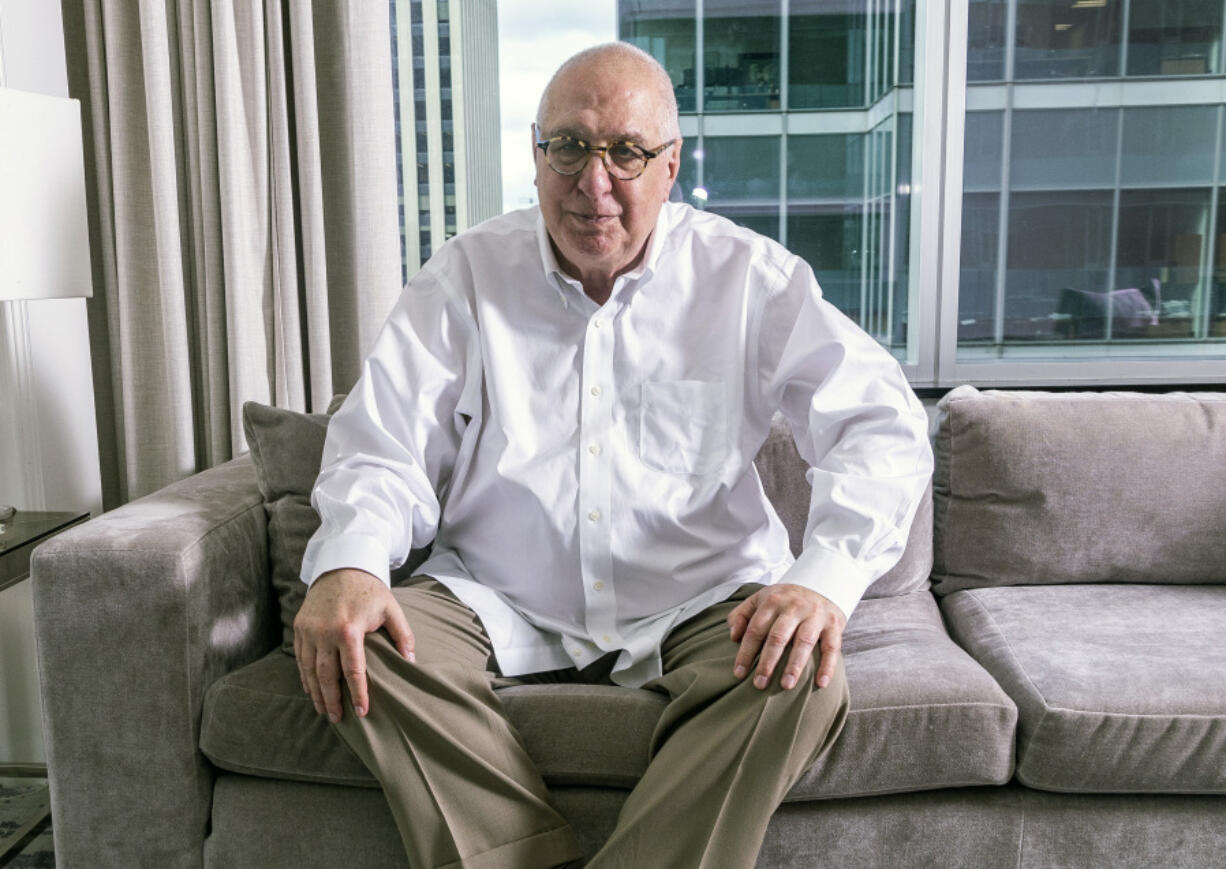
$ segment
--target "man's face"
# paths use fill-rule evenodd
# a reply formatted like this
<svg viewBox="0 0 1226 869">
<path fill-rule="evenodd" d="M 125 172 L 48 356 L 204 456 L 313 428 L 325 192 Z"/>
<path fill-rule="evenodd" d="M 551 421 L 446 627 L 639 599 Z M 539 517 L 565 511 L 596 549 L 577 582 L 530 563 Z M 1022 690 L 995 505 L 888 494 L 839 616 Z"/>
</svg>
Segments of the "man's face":
<svg viewBox="0 0 1226 869">
<path fill-rule="evenodd" d="M 576 278 L 612 277 L 635 266 L 678 173 L 680 142 L 650 161 L 642 175 L 628 182 L 610 177 L 598 155 L 591 155 L 581 173 L 565 177 L 550 168 L 541 149 L 534 147 L 537 184 L 543 217 L 564 269 Z M 563 73 L 555 82 L 536 138 L 566 135 L 600 146 L 627 140 L 652 151 L 669 138 L 660 131 L 661 106 L 650 75 L 637 64 L 600 62 L 595 60 Z"/>
</svg>

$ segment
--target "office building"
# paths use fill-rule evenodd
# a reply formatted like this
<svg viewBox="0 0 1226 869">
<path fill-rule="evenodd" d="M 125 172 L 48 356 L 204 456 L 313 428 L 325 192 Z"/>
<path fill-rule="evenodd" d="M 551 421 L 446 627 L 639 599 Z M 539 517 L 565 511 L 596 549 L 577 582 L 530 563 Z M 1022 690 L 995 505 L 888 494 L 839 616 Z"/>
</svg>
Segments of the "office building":
<svg viewBox="0 0 1226 869">
<path fill-rule="evenodd" d="M 958 361 L 1198 358 L 1221 355 L 1226 344 L 1226 230 L 1219 229 L 1223 151 L 1223 1 L 1217 0 L 973 0 L 945 3 L 899 0 L 619 0 L 619 36 L 656 55 L 673 78 L 686 138 L 682 179 L 687 200 L 770 235 L 810 261 L 828 297 L 901 357 L 915 360 L 917 341 L 948 348 L 954 341 Z M 920 227 L 911 171 L 919 158 L 943 160 L 939 177 L 945 190 L 936 228 Z M 943 247 L 960 236 L 950 280 L 921 286 L 916 269 L 921 246 Z M 914 328 L 926 292 L 957 311 L 955 326 L 938 335 L 937 313 L 922 336 Z M 935 125 L 926 150 L 912 122 Z M 921 121 L 915 110 L 922 93 L 937 93 Z M 924 28 L 923 15 L 944 16 L 948 27 Z"/>
<path fill-rule="evenodd" d="M 498 36 L 496 0 L 391 0 L 391 28 L 398 164 L 398 182 L 404 279 L 414 273 L 447 238 L 501 211 L 501 186 L 498 81 Z"/>
</svg>

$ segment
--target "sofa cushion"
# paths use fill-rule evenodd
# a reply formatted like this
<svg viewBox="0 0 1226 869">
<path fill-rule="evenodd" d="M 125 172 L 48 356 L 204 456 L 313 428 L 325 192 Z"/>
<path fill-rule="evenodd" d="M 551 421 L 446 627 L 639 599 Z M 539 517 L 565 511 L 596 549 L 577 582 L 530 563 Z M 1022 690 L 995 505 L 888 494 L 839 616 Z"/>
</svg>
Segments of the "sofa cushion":
<svg viewBox="0 0 1226 869">
<path fill-rule="evenodd" d="M 284 648 L 291 652 L 293 647 L 293 622 L 305 595 L 306 587 L 299 576 L 306 544 L 319 526 L 320 520 L 310 501 L 311 492 L 319 472 L 329 417 L 342 403 L 344 395 L 333 397 L 326 414 L 308 414 L 247 401 L 243 407 L 243 422 L 268 520 L 270 575 L 279 603 Z M 426 548 L 412 550 L 407 563 L 393 574 L 393 583 L 403 581 L 424 561 L 430 549 Z"/>
<path fill-rule="evenodd" d="M 941 594 L 965 588 L 1008 585 L 1119 582 L 1188 584 L 1226 582 L 1223 540 L 1226 535 L 1226 394 L 1062 393 L 980 391 L 960 386 L 940 401 L 935 442 L 934 590 Z"/>
<path fill-rule="evenodd" d="M 774 416 L 768 437 L 755 460 L 764 490 L 787 529 L 793 555 L 800 556 L 810 506 L 811 490 L 807 475 L 809 467 L 797 451 L 790 429 L 782 414 Z M 870 585 L 863 597 L 872 598 L 904 594 L 928 588 L 932 564 L 932 530 L 933 512 L 932 489 L 929 485 L 913 520 L 904 552 L 898 564 Z"/>
<path fill-rule="evenodd" d="M 941 603 L 955 636 L 987 669 L 1015 701 L 1019 710 L 1017 778 L 1029 787 L 1071 792 L 1226 793 L 1226 620 L 1226 586 L 1069 585 L 965 590 L 949 595 Z"/>
<path fill-rule="evenodd" d="M 268 520 L 270 577 L 278 598 L 284 645 L 291 650 L 293 645 L 293 623 L 307 588 L 298 576 L 307 541 L 321 522 L 310 502 L 310 492 L 319 471 L 328 418 L 326 414 L 307 414 L 266 406 L 249 400 L 243 407 L 243 422 Z"/>
<path fill-rule="evenodd" d="M 858 607 L 845 636 L 846 668 L 851 688 L 851 709 L 842 735 L 833 748 L 789 794 L 790 801 L 1008 781 L 1011 774 L 1016 708 L 989 676 L 945 634 L 932 594 L 926 591 L 869 601 Z M 375 787 L 375 781 L 303 695 L 292 658 L 278 651 L 217 681 L 206 695 L 201 740 L 202 751 L 218 766 L 231 771 L 277 778 Z M 605 685 L 519 685 L 498 691 L 530 754 L 550 784 L 632 787 L 645 770 L 651 735 L 666 702 L 663 696 L 653 692 Z"/>
</svg>

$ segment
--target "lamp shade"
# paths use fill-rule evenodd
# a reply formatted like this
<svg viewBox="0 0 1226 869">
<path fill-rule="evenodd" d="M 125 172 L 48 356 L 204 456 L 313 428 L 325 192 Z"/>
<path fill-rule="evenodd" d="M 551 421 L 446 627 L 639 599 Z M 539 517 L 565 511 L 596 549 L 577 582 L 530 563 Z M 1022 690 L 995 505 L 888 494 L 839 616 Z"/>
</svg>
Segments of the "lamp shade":
<svg viewBox="0 0 1226 869">
<path fill-rule="evenodd" d="M 0 88 L 0 300 L 37 299 L 92 296 L 92 285 L 79 102 L 75 100 Z"/>
</svg>

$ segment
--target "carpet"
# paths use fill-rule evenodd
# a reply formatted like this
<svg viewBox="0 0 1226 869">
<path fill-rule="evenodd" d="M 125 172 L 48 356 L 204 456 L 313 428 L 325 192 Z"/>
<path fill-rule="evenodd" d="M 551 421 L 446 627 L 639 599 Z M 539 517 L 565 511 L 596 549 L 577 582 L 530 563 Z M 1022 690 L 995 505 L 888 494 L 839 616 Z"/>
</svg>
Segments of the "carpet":
<svg viewBox="0 0 1226 869">
<path fill-rule="evenodd" d="M 39 793 L 46 783 L 38 779 L 20 780 L 7 779 L 0 783 L 0 842 L 4 841 L 22 826 L 39 800 Z M 49 821 L 27 836 L 22 846 L 4 858 L 0 858 L 0 865 L 5 869 L 54 869 L 55 865 L 51 828 Z"/>
</svg>

